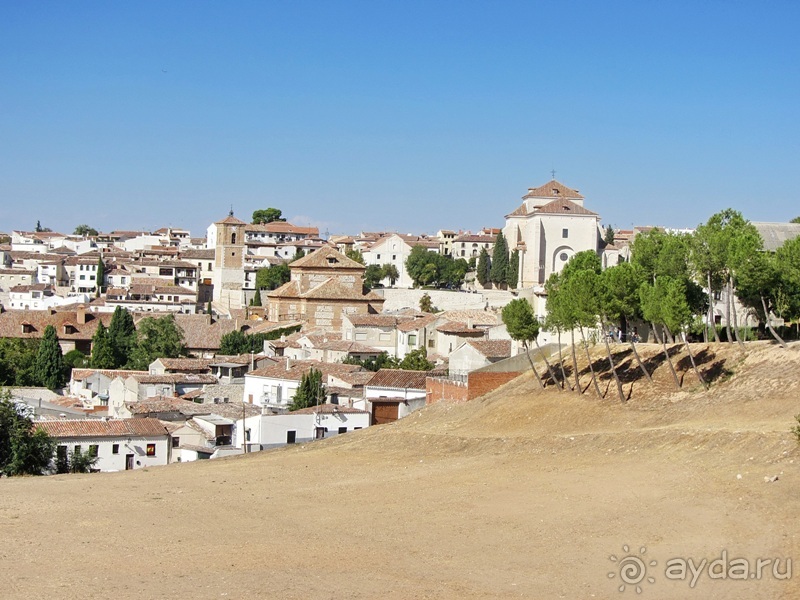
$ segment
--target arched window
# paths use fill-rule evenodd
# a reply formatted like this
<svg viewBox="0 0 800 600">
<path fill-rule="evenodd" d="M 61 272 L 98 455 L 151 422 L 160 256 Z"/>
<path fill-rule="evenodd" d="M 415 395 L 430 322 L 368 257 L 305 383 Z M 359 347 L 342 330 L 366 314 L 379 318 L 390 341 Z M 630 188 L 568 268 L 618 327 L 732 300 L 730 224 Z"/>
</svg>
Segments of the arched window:
<svg viewBox="0 0 800 600">
<path fill-rule="evenodd" d="M 231 244 L 235 244 L 236 242 L 236 234 L 234 231 L 231 235 Z"/>
</svg>

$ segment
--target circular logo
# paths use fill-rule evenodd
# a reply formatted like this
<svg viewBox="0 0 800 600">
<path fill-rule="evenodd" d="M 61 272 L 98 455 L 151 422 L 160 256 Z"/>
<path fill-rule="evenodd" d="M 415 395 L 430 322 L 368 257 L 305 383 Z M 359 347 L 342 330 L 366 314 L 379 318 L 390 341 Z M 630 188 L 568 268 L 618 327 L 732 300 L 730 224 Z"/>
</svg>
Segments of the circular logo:
<svg viewBox="0 0 800 600">
<path fill-rule="evenodd" d="M 618 588 L 619 592 L 624 592 L 628 586 L 632 586 L 638 595 L 642 592 L 642 588 L 639 584 L 646 580 L 650 583 L 655 583 L 655 577 L 647 577 L 647 570 L 648 566 L 656 566 L 658 561 L 652 560 L 647 563 L 643 557 L 646 553 L 646 547 L 641 547 L 639 551 L 639 555 L 631 554 L 630 549 L 628 545 L 623 545 L 622 549 L 626 556 L 619 558 L 615 555 L 610 555 L 609 560 L 618 564 L 618 571 L 608 573 L 608 577 L 611 579 L 618 577 L 622 583 Z"/>
</svg>

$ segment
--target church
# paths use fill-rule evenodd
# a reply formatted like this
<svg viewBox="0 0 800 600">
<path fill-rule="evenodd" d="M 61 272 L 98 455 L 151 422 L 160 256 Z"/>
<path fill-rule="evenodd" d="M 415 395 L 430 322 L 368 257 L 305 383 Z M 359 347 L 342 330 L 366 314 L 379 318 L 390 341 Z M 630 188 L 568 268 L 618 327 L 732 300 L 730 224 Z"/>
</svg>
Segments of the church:
<svg viewBox="0 0 800 600">
<path fill-rule="evenodd" d="M 578 190 L 572 189 L 553 179 L 540 187 L 530 188 L 522 198 L 522 205 L 506 216 L 503 232 L 511 251 L 519 250 L 519 276 L 517 288 L 533 288 L 535 293 L 540 293 L 550 274 L 560 272 L 573 255 L 584 250 L 600 251 L 602 245 L 602 231 L 600 227 L 600 216 L 584 207 L 584 197 Z"/>
</svg>

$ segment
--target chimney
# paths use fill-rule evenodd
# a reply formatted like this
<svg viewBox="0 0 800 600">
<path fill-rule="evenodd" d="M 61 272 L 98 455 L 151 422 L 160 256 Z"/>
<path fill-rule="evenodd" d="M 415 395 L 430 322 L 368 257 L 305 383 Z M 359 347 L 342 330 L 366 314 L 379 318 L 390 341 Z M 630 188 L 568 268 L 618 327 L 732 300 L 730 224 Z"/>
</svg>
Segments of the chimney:
<svg viewBox="0 0 800 600">
<path fill-rule="evenodd" d="M 290 358 L 287 358 L 286 365 L 286 371 L 290 371 L 291 370 L 292 362 Z"/>
<path fill-rule="evenodd" d="M 473 329 L 473 322 L 471 318 L 467 320 L 467 328 L 469 329 Z"/>
<path fill-rule="evenodd" d="M 76 319 L 77 323 L 81 325 L 85 325 L 87 320 L 86 315 L 86 306 L 83 304 L 78 304 L 76 311 Z"/>
</svg>

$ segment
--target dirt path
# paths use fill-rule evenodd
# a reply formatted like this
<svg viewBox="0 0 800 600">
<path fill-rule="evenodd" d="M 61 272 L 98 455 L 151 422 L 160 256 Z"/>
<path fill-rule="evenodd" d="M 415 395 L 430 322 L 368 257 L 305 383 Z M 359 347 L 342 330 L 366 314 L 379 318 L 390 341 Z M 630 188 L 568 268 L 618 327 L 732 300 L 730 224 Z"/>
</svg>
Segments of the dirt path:
<svg viewBox="0 0 800 600">
<path fill-rule="evenodd" d="M 742 359 L 725 349 L 736 373 L 707 392 L 641 394 L 626 405 L 568 394 L 536 393 L 534 383 L 525 375 L 488 398 L 459 406 L 436 405 L 399 423 L 367 430 L 320 443 L 243 457 L 125 473 L 0 480 L 0 586 L 2 598 L 194 598 L 398 598 L 800 598 L 800 572 L 788 581 L 774 579 L 770 565 L 759 580 L 713 580 L 704 571 L 695 582 L 667 580 L 664 569 L 668 559 L 714 560 L 727 550 L 728 558 L 800 558 L 800 541 L 796 525 L 800 452 L 788 429 L 800 403 L 800 351 L 783 353 L 765 345 Z M 620 560 L 630 553 L 651 562 L 639 597 L 632 583 L 620 594 Z M 772 386 L 777 360 L 782 386 Z"/>
</svg>

